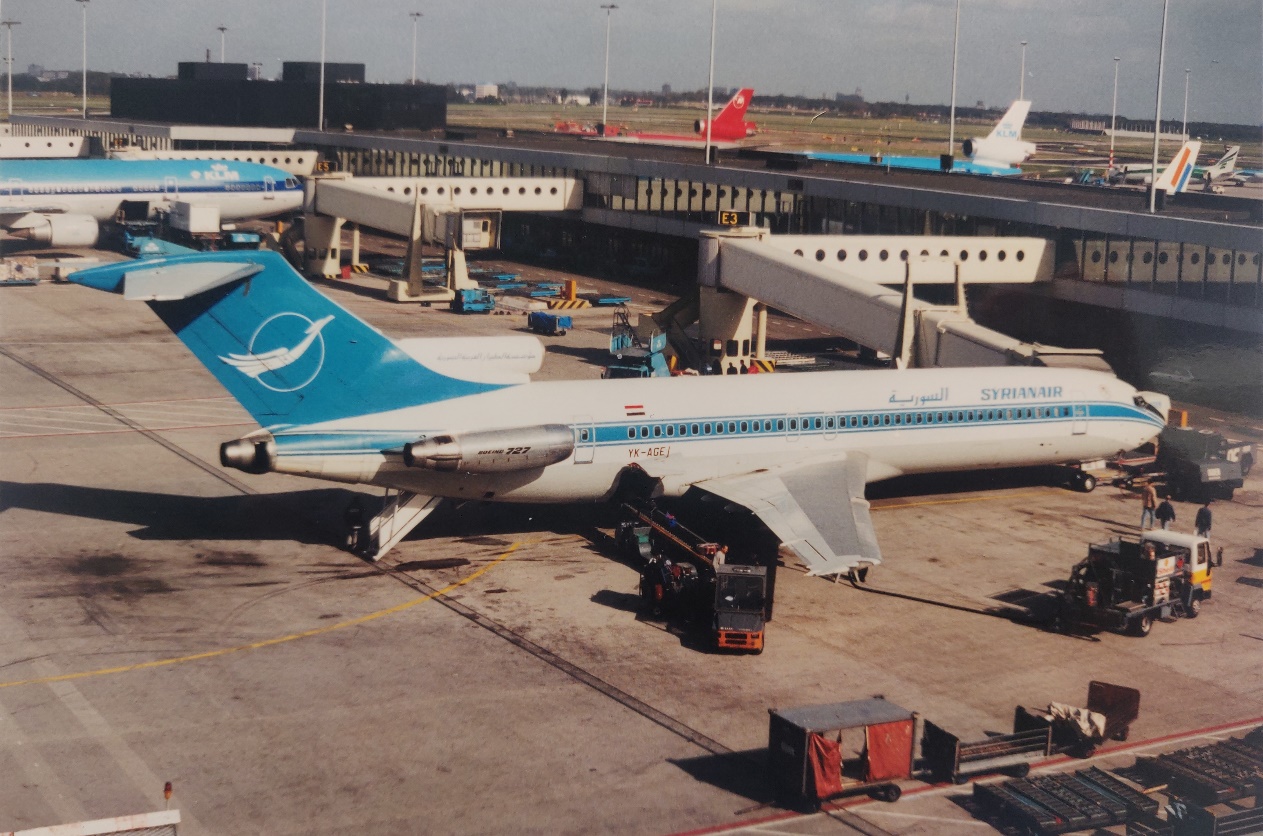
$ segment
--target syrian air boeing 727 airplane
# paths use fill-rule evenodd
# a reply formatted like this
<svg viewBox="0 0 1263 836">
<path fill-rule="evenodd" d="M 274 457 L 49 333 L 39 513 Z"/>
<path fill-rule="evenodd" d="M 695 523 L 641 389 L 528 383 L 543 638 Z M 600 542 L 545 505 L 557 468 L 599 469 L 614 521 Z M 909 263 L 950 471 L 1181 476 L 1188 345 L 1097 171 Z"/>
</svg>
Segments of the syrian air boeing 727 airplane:
<svg viewBox="0 0 1263 836">
<path fill-rule="evenodd" d="M 177 200 L 217 208 L 223 221 L 263 218 L 294 211 L 303 205 L 304 186 L 285 171 L 262 165 L 235 161 L 78 159 L 74 160 L 0 160 L 0 226 L 15 236 L 56 246 L 91 246 L 97 242 L 100 222 L 113 219 L 122 208 L 142 208 L 146 217 Z"/>
<path fill-rule="evenodd" d="M 1105 457 L 1152 439 L 1164 425 L 1170 401 L 1099 372 L 1037 367 L 848 371 L 789 374 L 522 383 L 508 356 L 500 380 L 484 365 L 476 377 L 431 362 L 441 338 L 394 342 L 312 288 L 275 252 L 210 253 L 116 264 L 71 274 L 71 281 L 146 302 L 262 427 L 220 447 L 221 464 L 250 473 L 283 473 L 353 484 L 368 484 L 430 497 L 516 502 L 578 503 L 608 500 L 630 474 L 672 497 L 694 487 L 748 508 L 815 574 L 837 574 L 881 559 L 864 492 L 867 483 L 904 474 L 1073 462 Z"/>
</svg>

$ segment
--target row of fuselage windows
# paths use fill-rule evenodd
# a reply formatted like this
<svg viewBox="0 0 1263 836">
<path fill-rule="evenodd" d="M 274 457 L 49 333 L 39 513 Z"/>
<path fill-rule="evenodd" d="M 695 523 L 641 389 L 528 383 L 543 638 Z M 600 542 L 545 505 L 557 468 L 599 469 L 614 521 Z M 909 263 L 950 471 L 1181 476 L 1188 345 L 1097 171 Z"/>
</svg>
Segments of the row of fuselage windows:
<svg viewBox="0 0 1263 836">
<path fill-rule="evenodd" d="M 124 186 L 117 185 L 71 185 L 25 187 L 13 193 L 31 195 L 51 194 L 56 195 L 109 194 L 130 193 L 139 194 L 160 193 L 168 193 L 176 197 L 181 189 L 174 187 L 165 190 L 161 185 Z M 217 186 L 214 190 L 231 191 L 264 191 L 263 183 L 233 182 Z M 206 187 L 186 186 L 180 187 L 187 191 L 203 191 Z"/>
<path fill-rule="evenodd" d="M 800 432 L 935 425 L 975 424 L 1060 418 L 1072 416 L 1072 406 L 1046 406 L 923 412 L 893 412 L 873 414 L 812 416 L 784 418 L 642 425 L 627 427 L 627 439 L 667 438 L 774 433 L 789 431 L 793 433 Z"/>
<path fill-rule="evenodd" d="M 126 193 L 157 193 L 168 192 L 176 196 L 181 188 L 187 191 L 205 191 L 208 186 L 195 186 L 186 184 L 181 187 L 172 186 L 167 188 L 160 184 L 135 185 L 109 184 L 94 185 L 72 184 L 46 186 L 16 186 L 13 194 L 103 194 Z M 236 181 L 209 185 L 211 189 L 226 191 L 253 192 L 266 190 L 264 183 L 253 181 Z M 285 188 L 297 188 L 297 180 L 285 179 Z"/>
</svg>

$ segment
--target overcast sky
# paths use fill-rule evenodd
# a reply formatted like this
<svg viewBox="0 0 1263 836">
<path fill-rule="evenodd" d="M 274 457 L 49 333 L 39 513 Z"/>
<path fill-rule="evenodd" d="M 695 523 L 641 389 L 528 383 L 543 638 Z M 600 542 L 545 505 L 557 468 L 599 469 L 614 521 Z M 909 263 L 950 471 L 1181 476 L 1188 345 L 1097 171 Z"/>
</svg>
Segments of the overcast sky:
<svg viewBox="0 0 1263 836">
<path fill-rule="evenodd" d="M 950 0 L 719 0 L 715 84 L 726 87 L 751 86 L 759 93 L 829 95 L 861 89 L 866 99 L 949 103 L 954 2 Z M 596 0 L 329 0 L 328 60 L 365 63 L 370 81 L 405 81 L 411 73 L 412 11 L 420 11 L 418 75 L 426 80 L 566 86 L 576 90 L 601 85 L 605 16 Z M 1036 110 L 1109 113 L 1115 55 L 1120 57 L 1119 114 L 1133 118 L 1153 117 L 1162 0 L 962 0 L 958 103 L 1002 107 L 1017 96 L 1022 39 L 1028 41 L 1026 91 Z M 321 0 L 91 0 L 88 6 L 88 66 L 92 69 L 171 76 L 178 61 L 219 58 L 220 24 L 227 25 L 227 60 L 262 63 L 265 77 L 279 75 L 280 60 L 318 60 Z M 1189 120 L 1263 123 L 1263 0 L 1170 0 L 1163 118 L 1178 119 L 1182 116 L 1185 68 L 1192 69 Z M 703 0 L 619 0 L 612 19 L 610 87 L 638 89 L 701 89 L 705 87 L 711 4 Z M 0 0 L 2 17 L 22 22 L 14 31 L 14 63 L 19 72 L 34 62 L 52 70 L 80 67 L 81 6 L 73 0 Z"/>
</svg>

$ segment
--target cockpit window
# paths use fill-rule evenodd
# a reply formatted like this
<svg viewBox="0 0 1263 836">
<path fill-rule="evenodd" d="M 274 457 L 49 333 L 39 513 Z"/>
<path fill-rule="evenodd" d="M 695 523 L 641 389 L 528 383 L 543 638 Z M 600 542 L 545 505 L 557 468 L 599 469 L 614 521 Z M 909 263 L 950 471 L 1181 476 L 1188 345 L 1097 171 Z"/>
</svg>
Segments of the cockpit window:
<svg viewBox="0 0 1263 836">
<path fill-rule="evenodd" d="M 286 188 L 296 188 L 298 184 L 294 178 L 286 178 L 285 183 Z"/>
<path fill-rule="evenodd" d="M 1157 407 L 1147 402 L 1144 398 L 1137 394 L 1134 398 L 1134 402 L 1137 406 L 1147 410 L 1157 417 L 1161 419 L 1165 422 L 1166 418 Z"/>
</svg>

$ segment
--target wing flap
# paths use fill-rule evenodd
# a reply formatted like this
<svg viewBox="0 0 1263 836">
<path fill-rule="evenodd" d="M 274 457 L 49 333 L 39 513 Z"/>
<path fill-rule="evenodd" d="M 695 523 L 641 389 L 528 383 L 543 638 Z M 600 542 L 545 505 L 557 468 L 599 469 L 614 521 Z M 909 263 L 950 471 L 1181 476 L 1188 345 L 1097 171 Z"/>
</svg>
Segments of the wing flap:
<svg viewBox="0 0 1263 836">
<path fill-rule="evenodd" d="M 867 465 L 866 456 L 850 453 L 846 458 L 781 470 L 759 472 L 701 482 L 696 486 L 750 509 L 795 554 L 812 575 L 830 575 L 848 571 L 862 563 L 881 563 L 881 557 L 867 502 L 863 497 Z"/>
</svg>

